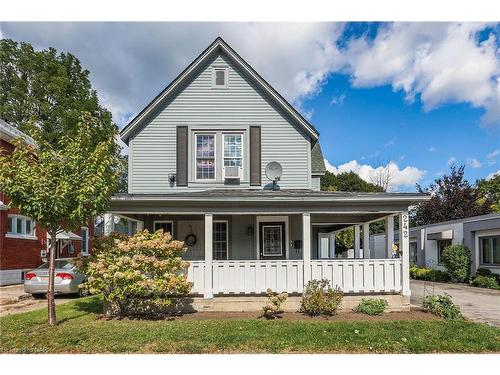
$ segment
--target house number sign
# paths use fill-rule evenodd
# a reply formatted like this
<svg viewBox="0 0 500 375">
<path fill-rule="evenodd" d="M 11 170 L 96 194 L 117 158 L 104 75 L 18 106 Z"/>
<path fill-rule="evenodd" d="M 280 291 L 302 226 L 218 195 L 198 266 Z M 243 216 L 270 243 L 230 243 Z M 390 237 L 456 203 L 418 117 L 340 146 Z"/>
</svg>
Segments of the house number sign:
<svg viewBox="0 0 500 375">
<path fill-rule="evenodd" d="M 408 214 L 403 214 L 402 217 L 402 226 L 403 238 L 405 238 L 405 239 L 409 237 L 409 219 Z"/>
</svg>

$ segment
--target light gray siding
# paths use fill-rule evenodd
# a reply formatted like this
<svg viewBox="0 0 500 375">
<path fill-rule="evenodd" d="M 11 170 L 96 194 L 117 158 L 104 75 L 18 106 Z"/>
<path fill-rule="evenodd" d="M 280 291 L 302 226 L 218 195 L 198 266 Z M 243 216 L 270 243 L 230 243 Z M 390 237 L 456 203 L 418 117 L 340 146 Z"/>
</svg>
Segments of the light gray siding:
<svg viewBox="0 0 500 375">
<path fill-rule="evenodd" d="M 321 181 L 319 176 L 313 176 L 311 179 L 311 189 L 313 190 L 320 191 L 321 189 Z"/>
<path fill-rule="evenodd" d="M 261 145 L 262 161 L 261 165 L 262 187 L 269 182 L 265 176 L 265 166 L 272 161 L 279 161 L 283 167 L 283 175 L 279 185 L 283 188 L 299 188 L 308 189 L 311 185 L 311 154 L 310 139 L 299 126 L 288 120 L 281 110 L 272 105 L 253 83 L 238 71 L 236 67 L 223 56 L 219 55 L 200 71 L 194 79 L 173 99 L 154 114 L 142 129 L 131 138 L 129 153 L 132 160 L 129 177 L 130 193 L 163 193 L 195 189 L 200 190 L 217 187 L 225 187 L 221 181 L 210 183 L 194 183 L 192 170 L 189 175 L 189 187 L 179 187 L 169 184 L 168 175 L 176 172 L 176 126 L 187 125 L 191 134 L 197 130 L 227 130 L 236 129 L 244 132 L 244 138 L 248 139 L 249 126 L 256 125 L 261 127 Z M 220 66 L 228 67 L 228 89 L 212 89 L 212 68 Z M 246 170 L 240 187 L 248 188 L 248 146 L 244 151 Z M 195 149 L 190 135 L 190 150 Z M 191 159 L 188 166 L 192 169 L 194 164 Z M 191 150 L 190 159 L 194 156 Z"/>
</svg>

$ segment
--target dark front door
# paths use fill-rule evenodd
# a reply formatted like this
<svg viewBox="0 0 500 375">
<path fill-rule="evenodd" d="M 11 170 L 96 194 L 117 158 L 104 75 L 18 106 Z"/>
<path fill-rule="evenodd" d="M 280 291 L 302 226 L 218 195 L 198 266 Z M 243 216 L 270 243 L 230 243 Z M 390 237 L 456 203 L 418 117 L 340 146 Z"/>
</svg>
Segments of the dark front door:
<svg viewBox="0 0 500 375">
<path fill-rule="evenodd" d="M 263 222 L 259 224 L 260 250 L 260 259 L 286 259 L 285 228 L 285 222 Z"/>
</svg>

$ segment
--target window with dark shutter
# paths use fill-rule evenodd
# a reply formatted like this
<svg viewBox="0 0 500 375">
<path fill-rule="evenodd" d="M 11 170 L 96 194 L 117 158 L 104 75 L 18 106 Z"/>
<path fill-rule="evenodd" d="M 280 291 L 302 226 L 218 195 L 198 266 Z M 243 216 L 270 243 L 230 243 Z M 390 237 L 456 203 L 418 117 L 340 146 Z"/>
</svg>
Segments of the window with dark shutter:
<svg viewBox="0 0 500 375">
<path fill-rule="evenodd" d="M 188 186 L 188 126 L 177 126 L 177 141 L 176 148 L 177 146 L 176 159 L 176 182 L 177 186 Z"/>
<path fill-rule="evenodd" d="M 250 126 L 250 135 L 249 139 L 250 143 L 250 186 L 261 186 L 261 130 L 259 126 Z"/>
</svg>

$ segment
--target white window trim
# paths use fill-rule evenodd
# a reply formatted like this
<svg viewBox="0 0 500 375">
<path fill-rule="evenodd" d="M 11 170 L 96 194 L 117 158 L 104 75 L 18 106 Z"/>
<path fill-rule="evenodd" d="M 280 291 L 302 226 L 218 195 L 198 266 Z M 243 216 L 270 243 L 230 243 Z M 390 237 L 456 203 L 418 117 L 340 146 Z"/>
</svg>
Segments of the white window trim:
<svg viewBox="0 0 500 375">
<path fill-rule="evenodd" d="M 229 224 L 228 220 L 213 220 L 213 224 L 220 223 L 225 223 L 226 225 L 226 259 L 229 260 Z M 212 237 L 212 243 L 214 242 Z M 212 251 L 215 252 L 215 250 Z M 214 259 L 215 261 L 215 258 Z"/>
<path fill-rule="evenodd" d="M 89 254 L 89 237 L 90 231 L 89 233 L 89 228 L 85 226 L 81 227 L 81 232 L 84 231 L 86 231 L 86 235 L 84 244 L 82 241 L 82 245 L 85 244 L 85 247 L 86 251 L 83 251 L 83 246 L 81 252 L 82 256 L 88 256 Z"/>
<path fill-rule="evenodd" d="M 214 132 L 195 132 L 194 157 L 194 178 L 196 182 L 215 182 L 217 179 L 217 134 Z M 197 162 L 198 158 L 197 153 L 197 140 L 198 136 L 203 136 L 205 135 L 209 135 L 213 136 L 214 140 L 214 179 L 198 178 L 197 175 Z M 208 159 L 206 158 L 199 158 L 202 159 Z"/>
<path fill-rule="evenodd" d="M 225 137 L 228 136 L 233 136 L 238 135 L 241 137 L 241 141 L 240 164 L 241 164 L 239 172 L 239 176 L 240 180 L 243 179 L 244 173 L 244 155 L 245 150 L 244 145 L 244 134 L 243 132 L 233 131 L 235 132 L 229 131 L 224 131 L 222 134 L 222 167 L 221 167 L 223 172 L 222 174 L 222 178 L 224 181 L 225 177 L 225 142 Z M 234 159 L 234 157 L 226 157 L 229 159 Z"/>
<path fill-rule="evenodd" d="M 154 220 L 153 223 L 153 229 L 154 233 L 156 231 L 155 228 L 156 224 L 169 223 L 170 223 L 172 227 L 172 231 L 171 235 L 173 239 L 174 237 L 174 221 L 172 220 Z"/>
<path fill-rule="evenodd" d="M 256 221 L 256 226 L 254 230 L 256 234 L 255 251 L 257 260 L 260 259 L 260 250 L 259 252 L 260 244 L 260 223 L 271 222 L 283 222 L 285 225 L 285 259 L 288 260 L 289 258 L 289 216 L 257 216 Z"/>
<path fill-rule="evenodd" d="M 214 66 L 212 72 L 212 88 L 215 89 L 227 89 L 228 87 L 228 81 L 229 75 L 228 71 L 229 71 L 227 67 L 222 67 Z M 224 71 L 224 85 L 216 85 L 216 72 L 219 71 Z"/>
<path fill-rule="evenodd" d="M 7 238 L 19 239 L 38 240 L 36 233 L 36 223 L 33 219 L 29 217 L 24 215 L 14 214 L 9 214 L 7 220 L 14 218 L 13 232 L 7 232 L 5 236 Z M 30 220 L 32 224 L 32 234 L 27 234 L 17 233 L 17 219 L 22 219 L 22 226 L 25 232 L 26 230 L 26 220 Z"/>
</svg>

